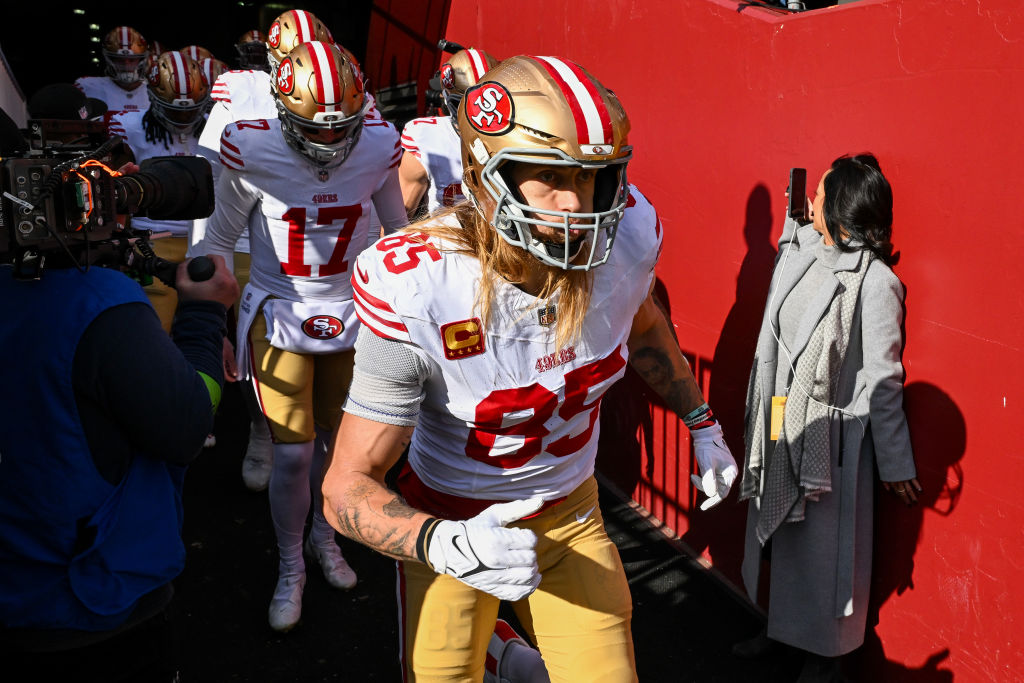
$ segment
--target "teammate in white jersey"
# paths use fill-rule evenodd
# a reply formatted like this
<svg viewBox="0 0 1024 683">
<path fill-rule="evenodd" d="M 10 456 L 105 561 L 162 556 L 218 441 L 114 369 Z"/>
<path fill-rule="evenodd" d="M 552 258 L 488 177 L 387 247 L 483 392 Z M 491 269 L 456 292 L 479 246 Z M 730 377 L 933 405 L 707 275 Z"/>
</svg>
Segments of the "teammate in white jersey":
<svg viewBox="0 0 1024 683">
<path fill-rule="evenodd" d="M 166 51 L 158 57 L 150 72 L 147 87 L 143 89 L 152 103 L 146 111 L 122 112 L 114 116 L 109 123 L 110 134 L 121 136 L 132 151 L 136 164 L 156 156 L 196 156 L 199 151 L 198 137 L 209 97 L 210 89 L 199 64 L 180 51 Z M 189 234 L 194 224 L 193 220 L 157 220 L 137 215 L 131 219 L 134 228 L 151 230 L 155 233 L 169 232 L 171 236 L 153 241 L 154 250 L 158 256 L 174 262 L 185 260 Z M 169 332 L 177 302 L 176 290 L 154 279 L 145 289 L 165 329 Z"/>
<path fill-rule="evenodd" d="M 289 10 L 276 17 L 270 28 L 271 39 L 256 31 L 245 32 L 235 44 L 243 69 L 226 71 L 213 82 L 211 98 L 213 104 L 199 140 L 201 154 L 211 162 L 215 186 L 222 166 L 219 160 L 221 134 L 229 123 L 246 120 L 272 120 L 278 118 L 273 80 L 270 75 L 271 66 L 279 63 L 296 45 L 313 40 L 332 42 L 331 32 L 314 14 L 303 10 Z M 243 392 L 251 417 L 248 443 L 241 467 L 243 483 L 251 490 L 262 491 L 268 487 L 272 464 L 272 448 L 270 432 L 256 400 L 247 389 Z M 250 267 L 249 236 L 246 229 L 235 244 L 234 270 L 242 292 L 248 280 Z M 189 253 L 190 257 L 205 234 L 206 220 L 195 221 Z"/>
<path fill-rule="evenodd" d="M 150 46 L 139 32 L 128 26 L 118 26 L 107 33 L 102 42 L 102 52 L 106 67 L 106 75 L 97 77 L 89 76 L 78 78 L 74 83 L 85 95 L 103 101 L 107 106 L 107 121 L 119 112 L 143 112 L 149 107 L 149 99 L 144 85 L 146 73 L 149 66 Z"/>
<path fill-rule="evenodd" d="M 323 519 L 320 490 L 326 446 L 339 418 L 349 381 L 358 322 L 352 301 L 351 270 L 357 253 L 366 245 L 371 202 L 389 231 L 407 224 L 396 171 L 401 154 L 398 133 L 389 122 L 364 120 L 367 105 L 362 82 L 348 60 L 334 43 L 310 41 L 293 48 L 278 66 L 276 77 L 278 118 L 233 122 L 222 131 L 220 159 L 223 166 L 216 190 L 216 208 L 197 253 L 220 254 L 231 260 L 237 238 L 247 226 L 250 231 L 251 269 L 240 307 L 237 336 L 240 373 L 252 382 L 274 439 L 269 499 L 280 556 L 278 583 L 267 614 L 272 628 L 286 632 L 299 621 L 305 580 L 303 532 L 311 501 L 311 474 L 316 505 L 305 551 L 319 562 L 327 581 L 337 588 L 350 588 L 357 580 L 334 540 L 334 529 Z"/>
<path fill-rule="evenodd" d="M 629 121 L 617 98 L 575 63 L 552 57 L 515 57 L 501 62 L 465 95 L 458 112 L 468 204 L 379 241 L 357 259 L 353 284 L 361 321 L 354 377 L 324 488 L 326 515 L 340 532 L 400 560 L 402 656 L 408 680 L 480 680 L 499 599 L 509 600 L 539 646 L 552 681 L 635 681 L 629 590 L 617 551 L 604 530 L 594 476 L 601 396 L 630 363 L 690 428 L 709 506 L 726 496 L 738 468 L 678 346 L 672 328 L 651 294 L 663 232 L 652 205 L 626 181 Z M 384 476 L 408 445 L 408 463 L 399 477 L 401 497 L 384 485 Z"/>
<path fill-rule="evenodd" d="M 425 194 L 427 198 L 427 213 L 433 214 L 443 207 L 450 207 L 465 199 L 462 190 L 462 165 L 460 140 L 455 122 L 458 105 L 467 89 L 476 84 L 483 75 L 497 63 L 496 59 L 482 50 L 471 48 L 457 51 L 440 69 L 443 104 L 449 115 L 416 118 L 406 123 L 402 133 L 402 145 L 405 152 L 399 170 L 404 202 L 410 217 L 414 219 Z"/>
</svg>

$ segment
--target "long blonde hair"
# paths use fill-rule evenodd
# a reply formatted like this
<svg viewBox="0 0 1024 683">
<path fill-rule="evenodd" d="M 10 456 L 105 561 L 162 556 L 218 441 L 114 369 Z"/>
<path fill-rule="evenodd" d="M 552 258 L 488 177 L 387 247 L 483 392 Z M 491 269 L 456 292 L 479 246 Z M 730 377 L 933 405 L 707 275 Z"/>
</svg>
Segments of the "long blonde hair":
<svg viewBox="0 0 1024 683">
<path fill-rule="evenodd" d="M 537 297 L 545 305 L 558 292 L 559 297 L 556 321 L 555 349 L 560 349 L 579 340 L 582 335 L 584 321 L 592 293 L 592 271 L 568 270 L 545 264 L 521 248 L 509 245 L 469 202 L 467 201 L 409 226 L 404 230 L 442 238 L 455 247 L 451 251 L 475 257 L 479 262 L 482 275 L 475 306 L 485 330 L 494 314 L 496 278 L 501 278 L 514 285 L 519 285 L 527 281 L 528 275 L 538 269 L 545 270 L 545 281 Z M 442 219 L 455 215 L 457 225 L 452 225 Z"/>
</svg>

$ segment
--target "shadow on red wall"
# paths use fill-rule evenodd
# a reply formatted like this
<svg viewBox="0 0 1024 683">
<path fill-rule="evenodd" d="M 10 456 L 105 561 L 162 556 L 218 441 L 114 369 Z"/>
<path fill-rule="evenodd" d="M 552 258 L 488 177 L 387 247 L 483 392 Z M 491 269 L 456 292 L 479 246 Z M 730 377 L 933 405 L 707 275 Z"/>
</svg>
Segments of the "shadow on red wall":
<svg viewBox="0 0 1024 683">
<path fill-rule="evenodd" d="M 856 680 L 906 681 L 913 683 L 945 683 L 953 680 L 953 671 L 940 667 L 950 655 L 950 647 L 940 648 L 929 656 L 921 666 L 915 667 L 888 659 L 877 631 L 880 609 L 890 599 L 914 588 L 914 556 L 918 547 L 926 510 L 944 517 L 950 516 L 958 505 L 963 489 L 963 471 L 960 462 L 966 450 L 966 427 L 963 415 L 949 395 L 937 386 L 926 382 L 912 382 L 905 387 L 904 399 L 922 492 L 918 505 L 906 509 L 892 495 L 884 495 L 880 487 L 876 496 L 874 564 L 865 645 L 849 659 Z"/>
</svg>

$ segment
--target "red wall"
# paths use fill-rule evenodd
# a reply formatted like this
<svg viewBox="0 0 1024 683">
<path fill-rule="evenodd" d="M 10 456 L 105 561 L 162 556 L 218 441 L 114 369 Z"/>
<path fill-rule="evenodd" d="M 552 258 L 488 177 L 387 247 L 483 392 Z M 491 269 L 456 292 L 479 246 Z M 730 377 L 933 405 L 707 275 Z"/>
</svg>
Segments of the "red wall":
<svg viewBox="0 0 1024 683">
<path fill-rule="evenodd" d="M 619 94 L 632 118 L 635 153 L 630 177 L 658 207 L 666 229 L 666 246 L 658 273 L 680 338 L 738 457 L 742 457 L 742 415 L 746 383 L 783 213 L 788 166 L 808 167 L 810 192 L 831 160 L 842 153 L 875 152 L 892 183 L 896 199 L 894 241 L 903 258 L 895 269 L 907 286 L 906 403 L 924 496 L 922 506 L 906 510 L 886 498 L 880 503 L 875 594 L 881 609 L 870 639 L 884 680 L 928 679 L 935 670 L 952 672 L 958 681 L 1023 680 L 1024 656 L 1014 629 L 1024 627 L 1024 597 L 1018 583 L 1024 571 L 1024 452 L 1020 433 L 1024 423 L 1024 296 L 1014 277 L 1024 258 L 1024 132 L 1024 8 L 1018 0 L 867 0 L 792 16 L 722 0 L 646 3 L 629 0 L 520 0 L 516 3 L 452 0 L 447 35 L 503 57 L 519 54 L 555 54 L 576 60 Z M 733 498 L 707 514 L 696 510 L 688 478 L 691 462 L 687 433 L 648 401 L 641 387 L 625 382 L 605 401 L 602 470 L 733 582 L 737 580 L 744 510 Z"/>
<path fill-rule="evenodd" d="M 437 68 L 440 54 L 436 44 L 441 37 L 447 20 L 448 0 L 373 0 L 366 57 L 362 66 L 370 78 L 371 88 L 376 89 L 413 83 L 418 85 L 418 106 L 422 109 L 428 82 Z"/>
</svg>

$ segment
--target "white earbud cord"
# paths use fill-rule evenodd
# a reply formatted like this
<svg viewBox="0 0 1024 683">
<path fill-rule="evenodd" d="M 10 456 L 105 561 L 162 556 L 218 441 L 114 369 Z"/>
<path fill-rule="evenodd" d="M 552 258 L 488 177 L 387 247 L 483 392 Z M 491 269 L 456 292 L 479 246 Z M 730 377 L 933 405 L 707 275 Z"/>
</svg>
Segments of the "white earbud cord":
<svg viewBox="0 0 1024 683">
<path fill-rule="evenodd" d="M 792 246 L 787 246 L 785 255 L 776 282 L 776 286 L 773 290 L 768 309 L 769 321 L 769 327 L 776 342 L 785 355 L 787 362 L 792 373 L 792 386 L 796 386 L 810 400 L 831 410 L 837 411 L 845 415 L 852 417 L 857 420 L 861 427 L 862 437 L 866 431 L 866 426 L 863 420 L 854 413 L 821 401 L 813 397 L 798 380 L 794 362 L 786 346 L 776 332 L 771 317 L 778 284 L 781 283 L 785 268 Z"/>
</svg>

